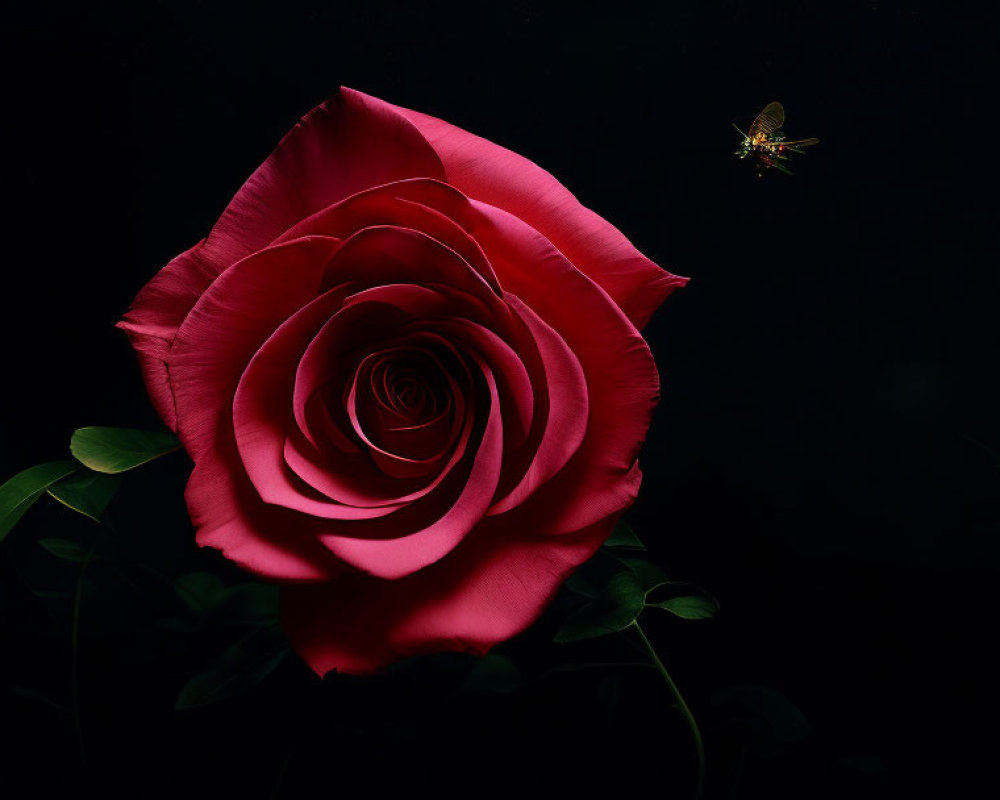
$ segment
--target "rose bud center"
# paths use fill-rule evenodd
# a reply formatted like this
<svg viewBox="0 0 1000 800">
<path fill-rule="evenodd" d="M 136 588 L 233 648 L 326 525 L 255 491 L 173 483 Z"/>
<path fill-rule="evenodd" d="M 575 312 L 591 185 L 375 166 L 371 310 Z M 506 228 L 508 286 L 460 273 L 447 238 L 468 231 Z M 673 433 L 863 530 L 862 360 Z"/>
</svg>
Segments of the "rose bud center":
<svg viewBox="0 0 1000 800">
<path fill-rule="evenodd" d="M 422 347 L 397 347 L 370 354 L 361 360 L 349 391 L 348 403 L 355 432 L 364 443 L 379 466 L 401 476 L 430 472 L 451 449 L 463 422 L 459 409 L 465 406 L 456 395 L 461 389 L 446 367 L 447 356 Z"/>
</svg>

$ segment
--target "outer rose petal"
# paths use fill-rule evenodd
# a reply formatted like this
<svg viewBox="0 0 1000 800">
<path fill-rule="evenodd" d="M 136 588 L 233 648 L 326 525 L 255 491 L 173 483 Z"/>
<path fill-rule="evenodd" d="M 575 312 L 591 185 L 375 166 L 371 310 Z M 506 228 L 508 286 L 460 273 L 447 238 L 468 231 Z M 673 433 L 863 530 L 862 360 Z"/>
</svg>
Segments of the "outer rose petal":
<svg viewBox="0 0 1000 800">
<path fill-rule="evenodd" d="M 608 292 L 637 328 L 642 328 L 656 309 L 673 290 L 687 283 L 688 279 L 667 272 L 642 255 L 613 225 L 583 205 L 549 173 L 522 156 L 432 116 L 400 107 L 393 107 L 424 135 L 441 160 L 449 183 L 473 199 L 488 203 L 511 213 L 540 231 L 577 267 Z"/>
<path fill-rule="evenodd" d="M 214 446 L 216 429 L 222 425 L 231 426 L 232 403 L 242 373 L 254 354 L 280 324 L 318 294 L 326 263 L 341 242 L 337 238 L 311 237 L 291 241 L 258 252 L 234 264 L 207 289 L 178 331 L 168 356 L 172 384 L 178 415 L 178 435 L 194 461 Z"/>
<path fill-rule="evenodd" d="M 316 212 L 351 195 L 377 185 L 415 177 L 445 178 L 439 158 L 416 129 L 384 101 L 345 89 L 303 117 L 235 195 L 207 238 L 168 263 L 139 293 L 119 327 L 126 330 L 136 351 L 149 357 L 140 359 L 143 375 L 157 410 L 172 429 L 177 421 L 169 395 L 168 371 L 162 359 L 181 323 L 214 278 L 234 262 L 269 244 L 286 230 Z"/>
<path fill-rule="evenodd" d="M 619 517 L 617 513 L 569 536 L 539 537 L 501 518 L 489 518 L 444 559 L 403 579 L 387 581 L 363 575 L 344 576 L 328 584 L 284 587 L 281 601 L 282 625 L 294 648 L 320 676 L 334 669 L 348 674 L 371 674 L 405 656 L 445 650 L 485 654 L 492 646 L 523 631 L 541 614 L 565 579 L 597 550 Z"/>
<path fill-rule="evenodd" d="M 286 509 L 264 504 L 243 474 L 234 474 L 232 466 L 239 458 L 231 430 L 220 428 L 215 448 L 196 465 L 184 493 L 193 522 L 197 528 L 197 541 L 200 546 L 218 548 L 229 559 L 244 569 L 265 579 L 296 582 L 327 581 L 335 578 L 349 569 L 316 539 L 319 520 Z"/>
<path fill-rule="evenodd" d="M 315 212 L 360 191 L 389 182 L 415 177 L 444 178 L 443 168 L 437 156 L 408 121 L 395 113 L 395 107 L 381 100 L 343 88 L 335 96 L 310 112 L 288 133 L 268 159 L 253 173 L 225 210 L 203 246 L 204 255 L 222 267 L 270 243 L 282 233 Z"/>
<path fill-rule="evenodd" d="M 490 255 L 500 280 L 515 298 L 507 300 L 514 306 L 520 301 L 560 334 L 578 359 L 587 381 L 588 423 L 583 442 L 564 468 L 525 500 L 522 508 L 530 508 L 531 527 L 538 533 L 565 533 L 579 530 L 626 507 L 633 501 L 637 487 L 634 465 L 659 399 L 659 376 L 647 343 L 620 309 L 599 286 L 571 265 L 562 253 L 533 228 L 507 212 L 473 200 L 472 231 Z"/>
<path fill-rule="evenodd" d="M 203 241 L 172 259 L 139 293 L 122 321 L 117 326 L 125 331 L 137 353 L 147 389 L 157 411 L 171 429 L 176 430 L 176 413 L 166 361 L 166 356 L 178 328 L 217 273 L 202 261 L 199 254 Z"/>
</svg>

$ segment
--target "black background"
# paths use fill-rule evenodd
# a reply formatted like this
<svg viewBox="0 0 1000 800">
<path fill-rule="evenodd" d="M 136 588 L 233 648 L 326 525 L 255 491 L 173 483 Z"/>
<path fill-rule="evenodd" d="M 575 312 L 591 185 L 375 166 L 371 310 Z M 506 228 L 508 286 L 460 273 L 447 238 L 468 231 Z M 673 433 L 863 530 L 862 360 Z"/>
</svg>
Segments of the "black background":
<svg viewBox="0 0 1000 800">
<path fill-rule="evenodd" d="M 981 10 L 870 0 L 859 3 L 612 3 L 598 10 L 580 4 L 248 3 L 19 4 L 2 12 L 2 159 L 0 476 L 64 455 L 70 431 L 88 423 L 158 428 L 130 348 L 114 323 L 154 270 L 205 235 L 230 197 L 297 119 L 343 84 L 446 119 L 534 159 L 628 235 L 649 257 L 693 281 L 668 300 L 645 331 L 663 375 L 664 396 L 642 457 L 645 485 L 630 519 L 667 571 L 713 590 L 724 609 L 712 623 L 650 619 L 650 633 L 708 730 L 711 797 L 982 797 L 995 755 L 995 618 L 992 611 L 1000 517 L 998 344 L 997 203 L 990 178 L 998 27 Z M 180 678 L 158 669 L 138 605 L 115 612 L 126 622 L 114 634 L 84 619 L 80 670 L 89 762 L 81 764 L 69 717 L 12 691 L 0 697 L 3 727 L 17 738 L 0 752 L 0 797 L 37 797 L 58 792 L 113 797 L 268 797 L 290 751 L 281 797 L 573 797 L 592 793 L 684 797 L 689 790 L 690 746 L 654 676 L 629 672 L 566 675 L 511 695 L 449 694 L 448 681 L 435 671 L 322 686 L 292 660 L 259 690 L 203 711 L 171 711 Z M 53 620 L 20 583 L 35 561 L 39 535 L 92 536 L 85 522 L 43 503 L 11 535 L 0 554 L 0 679 L 66 699 L 69 662 L 65 621 Z M 801 743 L 746 754 L 712 729 L 711 693 L 734 683 L 776 688 L 801 709 L 813 733 Z M 173 563 L 196 559 L 180 496 L 187 464 L 179 457 L 131 477 L 113 511 Z M 796 175 L 761 179 L 731 155 L 743 127 L 773 98 L 784 103 L 791 138 L 819 135 L 822 143 L 792 165 Z"/>
</svg>

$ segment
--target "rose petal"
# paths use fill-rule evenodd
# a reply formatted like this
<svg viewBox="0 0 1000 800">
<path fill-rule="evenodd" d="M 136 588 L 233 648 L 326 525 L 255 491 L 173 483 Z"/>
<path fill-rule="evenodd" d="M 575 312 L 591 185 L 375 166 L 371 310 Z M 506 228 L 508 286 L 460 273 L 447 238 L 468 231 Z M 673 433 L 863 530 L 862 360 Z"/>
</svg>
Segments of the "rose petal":
<svg viewBox="0 0 1000 800">
<path fill-rule="evenodd" d="M 461 459 L 472 433 L 473 415 L 467 412 L 465 393 L 471 384 L 471 377 L 461 358 L 452 350 L 452 356 L 462 372 L 456 376 L 449 375 L 455 402 L 455 418 L 462 421 L 462 426 L 448 461 L 429 482 L 400 481 L 389 477 L 375 468 L 367 455 L 336 449 L 315 447 L 298 429 L 292 430 L 285 443 L 284 456 L 286 463 L 307 483 L 333 499 L 361 507 L 407 503 L 425 496 L 442 482 Z M 348 322 L 343 328 L 324 327 L 324 335 L 318 335 L 306 353 L 317 362 L 307 365 L 305 356 L 300 363 L 296 383 L 296 391 L 308 381 L 307 374 L 322 368 L 323 362 L 351 361 L 351 357 L 340 355 L 334 350 L 323 350 L 324 344 L 352 345 L 348 334 L 359 331 L 344 312 L 334 320 L 339 324 Z M 390 345 L 403 344 L 435 346 L 447 350 L 451 348 L 451 344 L 435 333 L 418 331 L 390 341 Z M 364 306 L 355 305 L 348 311 L 361 312 Z M 331 429 L 338 429 L 331 419 L 328 423 Z M 407 287 L 421 291 L 418 287 Z"/>
<path fill-rule="evenodd" d="M 443 169 L 435 153 L 409 122 L 399 116 L 387 102 L 344 88 L 333 97 L 307 114 L 282 140 L 265 162 L 255 171 L 231 201 L 203 245 L 203 257 L 223 267 L 271 243 L 286 230 L 321 209 L 370 187 L 412 177 L 443 178 Z"/>
<path fill-rule="evenodd" d="M 566 466 L 548 481 L 543 492 L 535 491 L 527 502 L 531 506 L 533 524 L 539 532 L 555 533 L 575 531 L 626 507 L 634 500 L 633 467 L 659 397 L 659 377 L 648 345 L 621 310 L 598 285 L 580 272 L 537 231 L 503 210 L 472 201 L 477 217 L 472 222 L 476 237 L 484 244 L 502 284 L 560 335 L 578 359 L 586 377 L 589 408 L 588 430 L 578 450 Z"/>
<path fill-rule="evenodd" d="M 505 460 L 507 455 L 522 445 L 531 426 L 533 417 L 534 395 L 531 378 L 519 354 L 495 332 L 474 321 L 457 317 L 435 321 L 434 326 L 435 331 L 445 335 L 464 352 L 475 352 L 486 362 L 497 375 L 501 407 L 503 418 Z"/>
<path fill-rule="evenodd" d="M 448 477 L 463 456 L 472 433 L 473 419 L 472 415 L 464 415 L 465 421 L 448 461 L 430 481 L 406 482 L 391 478 L 373 468 L 367 456 L 349 458 L 342 455 L 316 449 L 295 431 L 291 432 L 284 445 L 284 460 L 295 474 L 313 488 L 338 502 L 359 507 L 399 506 L 424 497 Z"/>
<path fill-rule="evenodd" d="M 186 488 L 185 495 L 192 521 L 197 529 L 196 538 L 199 546 L 216 548 L 245 570 L 267 579 L 296 582 L 325 581 L 343 575 L 346 567 L 320 543 L 315 534 L 316 520 L 297 513 L 263 503 L 246 477 L 232 466 L 240 461 L 231 430 L 227 427 L 219 427 L 215 444 L 195 466 Z"/>
<path fill-rule="evenodd" d="M 276 149 L 238 191 L 207 238 L 172 260 L 139 292 L 119 326 L 126 330 L 135 349 L 149 356 L 140 360 L 144 378 L 157 410 L 172 429 L 177 422 L 168 395 L 168 372 L 162 361 L 179 327 L 211 282 L 232 263 L 265 246 L 291 226 L 315 212 L 371 186 L 414 177 L 444 178 L 439 158 L 417 130 L 383 101 L 346 89 L 307 114 L 281 141 Z"/>
<path fill-rule="evenodd" d="M 396 345 L 373 358 L 372 369 L 368 372 L 367 402 L 361 405 L 362 427 L 373 432 L 390 452 L 416 460 L 423 460 L 437 456 L 448 446 L 448 434 L 457 432 L 456 393 L 460 392 L 441 359 L 431 348 Z"/>
<path fill-rule="evenodd" d="M 399 181 L 367 189 L 319 211 L 287 230 L 276 242 L 311 235 L 334 236 L 345 239 L 367 227 L 396 227 L 417 230 L 455 251 L 496 291 L 500 288 L 488 260 L 476 241 L 451 217 L 448 210 L 467 206 L 468 201 L 459 191 L 438 181 L 426 178 Z"/>
<path fill-rule="evenodd" d="M 220 425 L 231 426 L 231 405 L 240 377 L 253 355 L 280 324 L 317 295 L 327 261 L 339 245 L 339 240 L 325 237 L 312 237 L 291 241 L 256 253 L 231 266 L 206 290 L 178 330 L 167 358 L 178 416 L 178 433 L 189 454 L 196 460 L 213 445 L 215 431 Z"/>
<path fill-rule="evenodd" d="M 408 478 L 424 476 L 439 470 L 450 452 L 450 447 L 458 436 L 465 420 L 461 417 L 437 417 L 443 423 L 438 427 L 441 431 L 429 453 L 423 456 L 409 455 L 391 447 L 386 439 L 392 440 L 391 431 L 384 431 L 377 441 L 373 439 L 370 424 L 378 416 L 375 402 L 359 403 L 359 387 L 371 378 L 372 364 L 385 357 L 388 351 L 381 351 L 367 356 L 359 367 L 349 390 L 347 398 L 347 411 L 353 427 L 359 438 L 368 445 L 370 454 L 383 472 L 394 477 Z M 375 400 L 369 392 L 362 392 L 362 397 L 370 401 Z M 397 436 L 398 443 L 402 443 L 403 437 Z M 411 431 L 420 426 L 408 426 Z M 428 353 L 429 358 L 437 360 L 432 354 Z M 438 361 L 438 368 L 444 373 Z"/>
<path fill-rule="evenodd" d="M 664 271 L 644 256 L 610 223 L 584 206 L 549 173 L 527 159 L 507 149 L 434 117 L 394 105 L 397 112 L 413 124 L 426 138 L 441 160 L 449 183 L 471 198 L 496 206 L 514 215 L 542 233 L 578 268 L 604 288 L 638 328 L 642 328 L 668 294 L 689 280 Z"/>
<path fill-rule="evenodd" d="M 346 298 L 338 311 L 316 334 L 298 361 L 291 397 L 293 413 L 300 429 L 309 446 L 305 447 L 293 440 L 292 448 L 309 463 L 317 460 L 309 456 L 310 451 L 326 451 L 319 439 L 322 430 L 336 447 L 323 460 L 328 464 L 339 459 L 338 452 L 349 456 L 361 452 L 352 445 L 361 444 L 346 410 L 347 392 L 357 364 L 370 350 L 386 346 L 389 341 L 397 344 L 426 342 L 427 335 L 414 330 L 410 324 L 425 317 L 462 312 L 465 299 L 446 287 L 435 289 L 406 284 L 390 284 L 360 291 Z M 370 498 L 404 495 L 418 488 L 412 484 L 387 483 L 383 474 L 376 474 L 369 481 Z M 336 475 L 333 484 L 311 470 L 307 475 L 296 469 L 309 483 L 326 492 L 343 483 Z M 327 408 L 316 402 L 310 414 L 310 401 L 327 385 L 335 387 L 322 392 L 332 396 Z M 437 337 L 432 340 L 451 350 L 450 344 Z M 404 333 L 408 339 L 398 339 Z M 371 472 L 362 466 L 364 474 Z"/>
<path fill-rule="evenodd" d="M 354 280 L 364 286 L 375 287 L 396 284 L 406 284 L 446 288 L 452 292 L 460 292 L 478 301 L 483 315 L 502 314 L 507 312 L 497 294 L 478 271 L 455 250 L 421 231 L 394 226 L 380 225 L 361 229 L 345 240 L 330 263 L 324 287 Z"/>
<path fill-rule="evenodd" d="M 361 507 L 316 497 L 290 470 L 284 459 L 285 441 L 290 427 L 294 424 L 290 399 L 293 392 L 297 367 L 303 353 L 317 332 L 352 292 L 354 284 L 343 284 L 318 297 L 282 323 L 257 351 L 240 378 L 232 405 L 232 424 L 243 467 L 264 501 L 320 517 L 332 519 L 367 519 L 386 515 L 399 507 L 400 503 Z"/>
<path fill-rule="evenodd" d="M 193 248 L 175 257 L 138 293 L 129 310 L 117 326 L 125 331 L 137 352 L 145 384 L 157 411 L 171 429 L 176 430 L 176 414 L 166 361 L 168 351 L 178 328 L 206 288 L 216 276 L 214 269 L 203 261 L 199 253 L 202 242 Z"/>
<path fill-rule="evenodd" d="M 431 522 L 422 528 L 412 528 L 404 523 L 394 530 L 396 538 L 384 539 L 352 538 L 347 525 L 332 528 L 320 537 L 331 552 L 358 569 L 381 578 L 398 579 L 422 569 L 444 557 L 482 520 L 492 500 L 499 478 L 503 456 L 501 419 L 496 381 L 489 366 L 473 354 L 489 389 L 489 403 L 485 428 L 472 456 L 468 474 L 460 476 L 462 485 L 457 497 L 444 510 L 432 505 Z M 406 510 L 366 526 L 370 530 L 395 528 L 397 518 L 405 518 Z M 435 504 L 439 493 L 427 495 L 423 502 Z M 416 503 L 411 508 L 419 511 L 420 504 Z"/>
<path fill-rule="evenodd" d="M 509 294 L 507 300 L 525 327 L 527 341 L 521 340 L 520 352 L 526 353 L 533 349 L 538 357 L 535 384 L 542 408 L 530 433 L 530 439 L 521 452 L 513 449 L 508 453 L 507 467 L 514 480 L 490 509 L 490 514 L 499 514 L 508 511 L 522 503 L 564 467 L 578 450 L 586 434 L 590 415 L 586 377 L 578 359 L 563 338 L 517 297 Z"/>
<path fill-rule="evenodd" d="M 373 673 L 403 657 L 429 652 L 456 651 L 484 655 L 492 646 L 519 633 L 535 621 L 573 570 L 593 555 L 618 520 L 616 514 L 571 535 L 539 538 L 521 524 L 511 525 L 507 517 L 494 517 L 483 523 L 446 558 L 418 572 L 392 582 L 361 575 L 345 577 L 327 585 L 284 587 L 281 602 L 282 624 L 293 647 L 320 676 L 332 670 L 353 674 Z"/>
</svg>

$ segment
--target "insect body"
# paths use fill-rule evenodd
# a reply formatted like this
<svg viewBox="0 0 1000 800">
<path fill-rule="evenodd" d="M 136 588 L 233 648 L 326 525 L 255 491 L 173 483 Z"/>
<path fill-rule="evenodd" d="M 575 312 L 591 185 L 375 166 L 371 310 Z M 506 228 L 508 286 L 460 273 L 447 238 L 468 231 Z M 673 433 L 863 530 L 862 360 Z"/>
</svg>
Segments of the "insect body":
<svg viewBox="0 0 1000 800">
<path fill-rule="evenodd" d="M 760 178 L 772 167 L 786 174 L 792 174 L 785 163 L 791 153 L 801 154 L 806 146 L 817 144 L 819 140 L 815 138 L 788 141 L 781 129 L 785 118 L 784 110 L 780 102 L 771 102 L 760 113 L 749 128 L 749 133 L 744 134 L 734 123 L 733 127 L 744 137 L 735 154 L 742 158 L 753 157 L 756 161 L 756 173 Z"/>
</svg>

